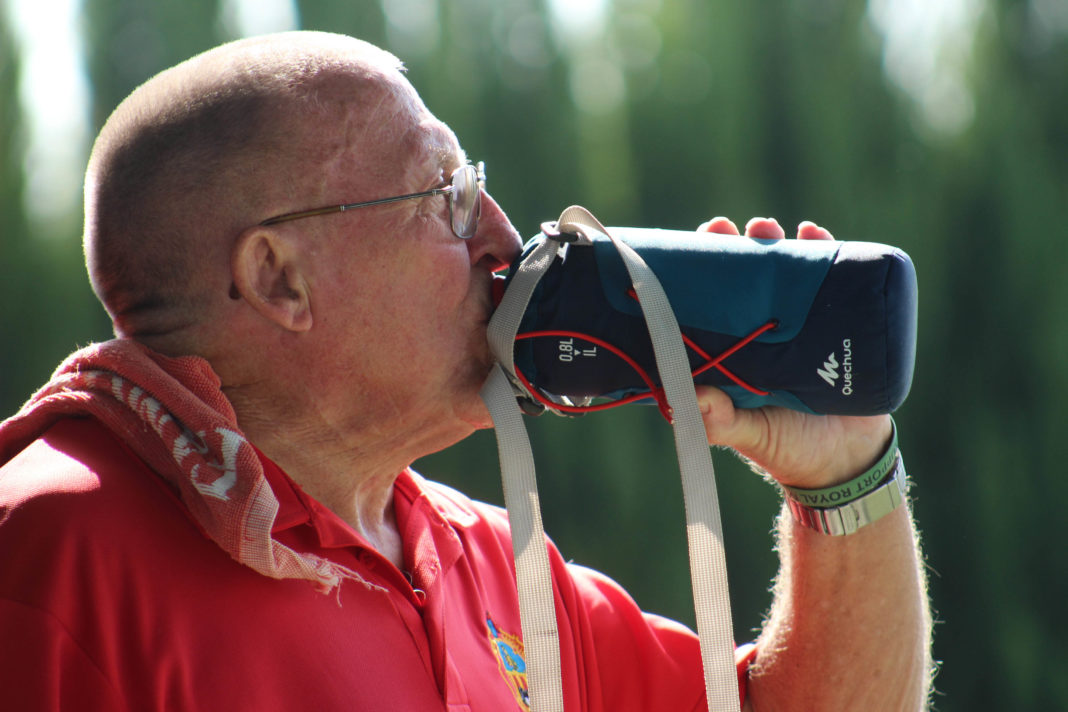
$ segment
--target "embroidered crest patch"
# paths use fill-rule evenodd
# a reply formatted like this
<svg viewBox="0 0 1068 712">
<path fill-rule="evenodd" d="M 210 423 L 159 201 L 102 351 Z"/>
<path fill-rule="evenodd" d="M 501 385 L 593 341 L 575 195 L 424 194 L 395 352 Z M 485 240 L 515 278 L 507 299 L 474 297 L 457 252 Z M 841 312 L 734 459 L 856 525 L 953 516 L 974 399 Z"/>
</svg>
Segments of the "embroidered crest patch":
<svg viewBox="0 0 1068 712">
<path fill-rule="evenodd" d="M 530 708 L 529 694 L 523 643 L 519 636 L 501 632 L 491 618 L 487 615 L 486 619 L 487 629 L 490 644 L 498 661 L 499 669 L 504 679 L 511 689 L 520 708 L 529 712 Z"/>
</svg>

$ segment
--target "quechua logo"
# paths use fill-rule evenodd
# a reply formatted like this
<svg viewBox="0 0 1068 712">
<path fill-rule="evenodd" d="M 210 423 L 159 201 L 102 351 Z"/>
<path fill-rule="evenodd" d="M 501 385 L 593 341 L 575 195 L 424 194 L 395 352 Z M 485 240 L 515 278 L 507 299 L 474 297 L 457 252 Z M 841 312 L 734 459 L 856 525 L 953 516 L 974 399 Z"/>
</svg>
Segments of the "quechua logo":
<svg viewBox="0 0 1068 712">
<path fill-rule="evenodd" d="M 853 347 L 851 339 L 847 338 L 842 341 L 842 360 L 838 359 L 837 352 L 833 351 L 828 354 L 823 364 L 816 371 L 817 375 L 833 388 L 837 388 L 840 378 L 842 384 L 841 391 L 843 395 L 850 396 L 853 392 Z"/>
</svg>

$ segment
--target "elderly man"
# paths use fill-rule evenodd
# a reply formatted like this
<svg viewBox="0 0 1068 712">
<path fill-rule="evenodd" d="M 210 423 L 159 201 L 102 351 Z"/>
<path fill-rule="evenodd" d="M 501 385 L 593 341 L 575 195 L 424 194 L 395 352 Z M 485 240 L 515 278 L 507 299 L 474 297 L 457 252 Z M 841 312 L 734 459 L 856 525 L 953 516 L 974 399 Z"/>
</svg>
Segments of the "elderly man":
<svg viewBox="0 0 1068 712">
<path fill-rule="evenodd" d="M 85 246 L 90 279 L 120 338 L 76 353 L 0 433 L 0 659 L 6 710 L 173 710 L 508 710 L 527 706 L 515 580 L 506 517 L 408 470 L 411 462 L 492 424 L 478 393 L 492 363 L 486 341 L 493 274 L 518 255 L 519 236 L 479 180 L 452 131 L 429 113 L 391 55 L 350 37 L 295 32 L 228 44 L 162 73 L 134 92 L 110 117 L 96 143 L 87 173 Z M 747 671 L 751 709 L 919 709 L 925 704 L 929 669 L 927 608 L 910 514 L 905 506 L 848 536 L 828 537 L 783 516 L 776 600 Z M 696 637 L 682 626 L 641 612 L 616 583 L 570 564 L 551 551 L 568 710 L 703 710 L 703 686 Z M 735 410 L 723 392 L 702 388 L 700 401 L 710 441 L 734 447 L 786 486 L 820 488 L 853 478 L 883 456 L 892 433 L 889 418 L 814 417 L 792 412 Z M 756 220 L 748 234 L 783 237 L 775 221 Z M 732 222 L 717 218 L 702 229 L 737 233 Z M 803 223 L 799 238 L 827 237 L 820 227 Z"/>
</svg>

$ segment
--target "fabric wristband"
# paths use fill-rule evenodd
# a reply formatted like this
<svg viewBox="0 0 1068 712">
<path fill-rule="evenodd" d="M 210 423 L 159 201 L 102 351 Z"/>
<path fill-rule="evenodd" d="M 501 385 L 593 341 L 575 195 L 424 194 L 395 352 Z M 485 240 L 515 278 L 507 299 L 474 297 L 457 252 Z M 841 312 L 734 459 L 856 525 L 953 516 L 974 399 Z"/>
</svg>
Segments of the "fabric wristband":
<svg viewBox="0 0 1068 712">
<path fill-rule="evenodd" d="M 820 489 L 806 489 L 780 485 L 787 498 L 806 507 L 819 508 L 837 507 L 859 499 L 883 484 L 890 474 L 899 458 L 897 427 L 891 418 L 892 436 L 887 450 L 873 466 L 856 477 L 844 483 Z"/>
</svg>

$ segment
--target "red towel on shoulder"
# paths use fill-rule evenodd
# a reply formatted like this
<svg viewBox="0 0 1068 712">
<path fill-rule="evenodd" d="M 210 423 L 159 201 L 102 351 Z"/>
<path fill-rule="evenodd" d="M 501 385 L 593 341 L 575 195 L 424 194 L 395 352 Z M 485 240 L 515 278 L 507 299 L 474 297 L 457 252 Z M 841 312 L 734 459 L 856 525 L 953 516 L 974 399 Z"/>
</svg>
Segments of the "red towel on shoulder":
<svg viewBox="0 0 1068 712">
<path fill-rule="evenodd" d="M 233 408 L 221 390 L 221 382 L 207 361 L 194 355 L 170 359 L 126 338 L 91 345 L 72 354 L 59 366 L 49 383 L 35 393 L 16 415 L 0 424 L 0 465 L 11 459 L 62 417 L 89 415 L 101 421 L 163 478 L 174 485 L 200 527 L 235 559 L 268 577 L 312 580 L 324 593 L 339 585 L 342 578 L 363 580 L 352 571 L 319 557 L 295 551 L 273 540 L 270 534 L 279 504 L 264 476 L 260 457 L 239 428 Z"/>
</svg>

